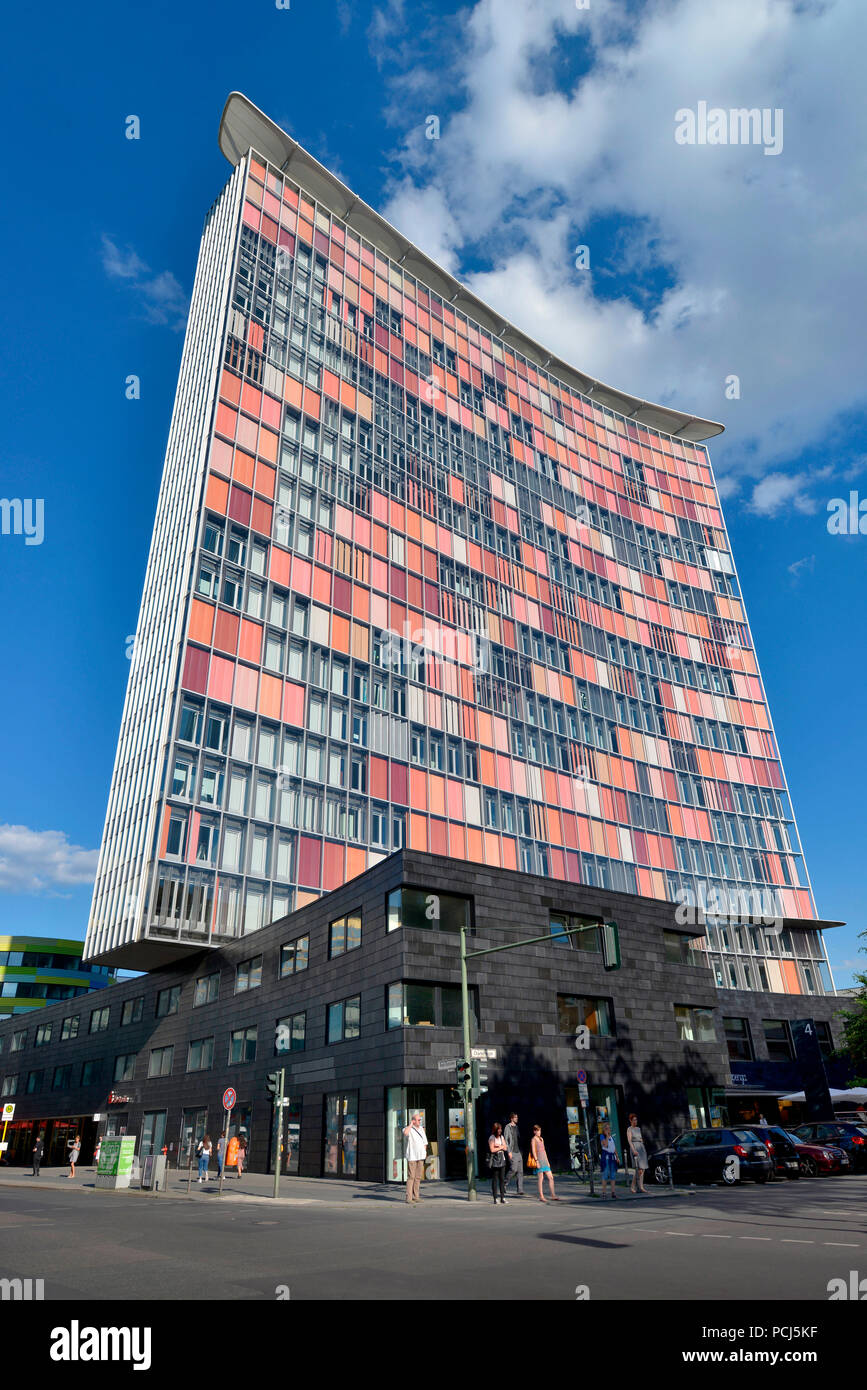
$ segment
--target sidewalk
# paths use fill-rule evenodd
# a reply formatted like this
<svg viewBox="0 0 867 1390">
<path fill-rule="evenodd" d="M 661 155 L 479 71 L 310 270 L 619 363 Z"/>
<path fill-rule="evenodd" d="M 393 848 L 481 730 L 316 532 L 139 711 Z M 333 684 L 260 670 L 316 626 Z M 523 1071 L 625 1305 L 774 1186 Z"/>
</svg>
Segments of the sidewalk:
<svg viewBox="0 0 867 1390">
<path fill-rule="evenodd" d="M 7 1189 L 70 1191 L 76 1190 L 101 1196 L 132 1196 L 156 1200 L 209 1201 L 273 1200 L 274 1175 L 245 1172 L 241 1180 L 227 1171 L 220 1196 L 218 1178 L 213 1173 L 206 1183 L 199 1184 L 194 1173 L 188 1189 L 187 1170 L 169 1169 L 167 1190 L 157 1193 L 136 1186 L 125 1189 L 96 1189 L 94 1168 L 79 1168 L 75 1179 L 68 1179 L 65 1168 L 43 1168 L 37 1179 L 27 1167 L 1 1167 L 0 1172 L 0 1193 Z M 404 1201 L 404 1186 L 397 1183 L 377 1183 L 280 1175 L 279 1201 L 299 1205 L 324 1204 L 329 1206 L 363 1202 L 399 1203 Z M 589 1185 L 568 1174 L 554 1179 L 563 1204 L 573 1205 L 600 1201 L 598 1179 L 594 1198 L 590 1196 Z M 423 1200 L 467 1204 L 466 1182 L 439 1181 L 422 1183 Z M 647 1187 L 644 1197 L 631 1195 L 628 1185 L 618 1185 L 617 1200 L 629 1204 L 690 1195 L 690 1188 Z M 535 1184 L 528 1183 L 525 1175 L 525 1197 L 519 1200 L 512 1191 L 508 1199 L 530 1205 L 536 1202 Z M 480 1173 L 477 1184 L 479 1202 L 490 1201 L 490 1182 Z"/>
</svg>

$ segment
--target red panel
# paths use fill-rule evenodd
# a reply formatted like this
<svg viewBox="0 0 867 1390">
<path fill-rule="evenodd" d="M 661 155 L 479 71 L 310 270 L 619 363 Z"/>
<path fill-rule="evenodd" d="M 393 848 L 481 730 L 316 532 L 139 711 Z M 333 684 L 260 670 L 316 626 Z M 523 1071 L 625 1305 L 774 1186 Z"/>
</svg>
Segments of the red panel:
<svg viewBox="0 0 867 1390">
<path fill-rule="evenodd" d="M 319 888 L 321 875 L 321 857 L 322 841 L 306 836 L 300 836 L 298 843 L 298 881 L 300 886 Z"/>
<path fill-rule="evenodd" d="M 182 682 L 183 688 L 192 691 L 202 694 L 206 692 L 209 666 L 209 652 L 193 646 L 188 646 L 186 650 L 184 672 Z"/>
</svg>

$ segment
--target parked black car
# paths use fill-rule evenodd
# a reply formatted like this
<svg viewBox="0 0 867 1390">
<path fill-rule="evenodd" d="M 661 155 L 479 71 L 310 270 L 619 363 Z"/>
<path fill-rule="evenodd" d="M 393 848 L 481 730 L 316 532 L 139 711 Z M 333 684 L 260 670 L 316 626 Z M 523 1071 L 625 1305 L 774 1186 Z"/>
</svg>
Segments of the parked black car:
<svg viewBox="0 0 867 1390">
<path fill-rule="evenodd" d="M 784 1129 L 776 1125 L 761 1125 L 749 1123 L 740 1127 L 759 1137 L 766 1146 L 774 1164 L 774 1175 L 791 1179 L 800 1178 L 800 1164 L 799 1155 L 795 1146 Z"/>
<path fill-rule="evenodd" d="M 649 1155 L 649 1167 L 652 1178 L 659 1184 L 667 1184 L 669 1160 L 675 1182 L 720 1182 L 732 1186 L 740 1179 L 749 1179 L 758 1183 L 766 1183 L 773 1173 L 773 1163 L 765 1143 L 745 1127 L 689 1130 L 683 1133 L 667 1148 Z M 737 1165 L 727 1162 L 733 1155 L 738 1159 Z"/>
<path fill-rule="evenodd" d="M 850 1159 L 851 1171 L 864 1171 L 867 1167 L 867 1125 L 854 1122 L 835 1121 L 809 1122 L 796 1127 L 794 1132 L 806 1142 L 832 1145 L 844 1150 Z"/>
</svg>

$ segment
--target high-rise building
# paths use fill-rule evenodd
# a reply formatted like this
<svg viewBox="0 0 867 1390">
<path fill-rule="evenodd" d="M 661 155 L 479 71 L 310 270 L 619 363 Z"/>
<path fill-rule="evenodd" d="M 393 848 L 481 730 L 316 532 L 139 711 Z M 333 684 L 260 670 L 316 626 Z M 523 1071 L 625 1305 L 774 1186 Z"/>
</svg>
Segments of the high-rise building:
<svg viewBox="0 0 867 1390">
<path fill-rule="evenodd" d="M 402 847 L 681 904 L 685 923 L 703 907 L 712 915 L 707 947 L 719 986 L 787 993 L 833 992 L 830 971 L 705 441 L 722 427 L 603 385 L 543 349 L 435 264 L 239 93 L 224 109 L 219 142 L 234 171 L 206 218 L 86 942 L 88 957 L 144 970 L 263 927 Z"/>
</svg>

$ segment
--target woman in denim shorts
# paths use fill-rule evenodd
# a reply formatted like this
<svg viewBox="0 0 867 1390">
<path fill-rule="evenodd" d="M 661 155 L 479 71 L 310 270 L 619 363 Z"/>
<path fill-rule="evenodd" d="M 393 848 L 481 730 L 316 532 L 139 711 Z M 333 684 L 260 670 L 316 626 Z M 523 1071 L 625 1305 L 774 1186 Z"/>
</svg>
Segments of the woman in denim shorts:
<svg viewBox="0 0 867 1390">
<path fill-rule="evenodd" d="M 615 1184 L 618 1167 L 618 1157 L 615 1142 L 611 1133 L 611 1127 L 609 1123 L 605 1123 L 601 1126 L 600 1135 L 601 1165 L 601 1195 L 604 1200 L 606 1194 L 605 1189 L 606 1181 L 610 1180 L 611 1186 L 611 1198 L 616 1200 Z"/>
</svg>

